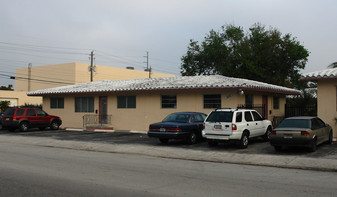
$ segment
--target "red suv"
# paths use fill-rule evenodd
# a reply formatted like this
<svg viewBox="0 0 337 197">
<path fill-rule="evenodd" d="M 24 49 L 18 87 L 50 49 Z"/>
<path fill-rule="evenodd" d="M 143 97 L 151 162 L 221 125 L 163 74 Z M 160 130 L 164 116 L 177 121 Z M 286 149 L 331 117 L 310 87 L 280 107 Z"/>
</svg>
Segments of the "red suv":
<svg viewBox="0 0 337 197">
<path fill-rule="evenodd" d="M 2 123 L 4 127 L 8 128 L 9 131 L 13 131 L 18 128 L 22 131 L 26 131 L 30 128 L 39 128 L 40 130 L 44 130 L 47 126 L 54 130 L 57 130 L 62 123 L 62 120 L 57 116 L 48 115 L 46 112 L 41 109 L 37 108 L 10 108 L 8 109 L 7 109 L 2 117 Z"/>
</svg>

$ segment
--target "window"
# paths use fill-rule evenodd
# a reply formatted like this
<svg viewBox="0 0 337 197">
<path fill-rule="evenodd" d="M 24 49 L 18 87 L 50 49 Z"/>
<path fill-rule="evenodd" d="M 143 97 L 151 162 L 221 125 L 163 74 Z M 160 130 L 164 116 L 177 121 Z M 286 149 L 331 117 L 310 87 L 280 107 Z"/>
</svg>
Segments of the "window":
<svg viewBox="0 0 337 197">
<path fill-rule="evenodd" d="M 7 109 L 4 114 L 5 115 L 14 115 L 15 111 L 15 109 L 13 108 L 9 108 L 11 109 Z"/>
<path fill-rule="evenodd" d="M 178 113 L 174 113 L 169 115 L 161 122 L 178 122 L 185 123 L 189 122 L 191 116 L 190 114 Z"/>
<path fill-rule="evenodd" d="M 162 108 L 176 108 L 177 100 L 176 95 L 162 95 L 161 98 L 161 102 Z"/>
<path fill-rule="evenodd" d="M 287 119 L 283 120 L 279 125 L 278 128 L 311 128 L 311 121 L 308 119 Z"/>
<path fill-rule="evenodd" d="M 27 109 L 26 116 L 36 116 L 36 113 L 34 109 Z"/>
<path fill-rule="evenodd" d="M 279 97 L 278 96 L 274 96 L 273 99 L 273 109 L 279 109 Z"/>
<path fill-rule="evenodd" d="M 117 107 L 120 108 L 136 108 L 136 96 L 118 96 L 117 99 Z"/>
<path fill-rule="evenodd" d="M 245 104 L 246 108 L 252 108 L 253 106 L 253 95 L 249 94 L 245 95 Z"/>
<path fill-rule="evenodd" d="M 44 111 L 37 109 L 36 112 L 38 116 L 47 116 L 47 115 Z"/>
<path fill-rule="evenodd" d="M 252 111 L 253 116 L 255 121 L 262 121 L 263 119 L 256 111 Z"/>
<path fill-rule="evenodd" d="M 233 114 L 233 112 L 229 111 L 231 112 L 223 111 L 213 111 L 208 117 L 206 121 L 209 122 L 232 122 Z"/>
<path fill-rule="evenodd" d="M 239 123 L 237 122 L 242 122 L 242 112 L 237 112 L 236 115 L 236 122 Z"/>
<path fill-rule="evenodd" d="M 221 94 L 215 94 L 213 95 L 204 95 L 204 108 L 221 108 Z"/>
<path fill-rule="evenodd" d="M 253 119 L 250 112 L 248 111 L 247 110 L 244 114 L 246 122 L 247 121 L 248 122 L 253 121 Z"/>
<path fill-rule="evenodd" d="M 312 119 L 311 122 L 311 129 L 314 130 L 321 128 L 320 127 L 318 121 L 316 119 Z"/>
<path fill-rule="evenodd" d="M 76 97 L 75 100 L 75 112 L 94 112 L 94 97 Z"/>
<path fill-rule="evenodd" d="M 64 98 L 50 98 L 50 108 L 64 108 Z"/>
<path fill-rule="evenodd" d="M 200 114 L 196 114 L 192 116 L 192 122 L 203 122 L 204 120 L 204 119 Z"/>
<path fill-rule="evenodd" d="M 24 114 L 25 110 L 23 109 L 17 109 L 16 114 L 18 116 L 22 116 Z"/>
<path fill-rule="evenodd" d="M 317 118 L 314 119 L 318 122 L 319 126 L 319 128 L 327 127 L 326 126 L 326 125 L 321 119 Z"/>
</svg>

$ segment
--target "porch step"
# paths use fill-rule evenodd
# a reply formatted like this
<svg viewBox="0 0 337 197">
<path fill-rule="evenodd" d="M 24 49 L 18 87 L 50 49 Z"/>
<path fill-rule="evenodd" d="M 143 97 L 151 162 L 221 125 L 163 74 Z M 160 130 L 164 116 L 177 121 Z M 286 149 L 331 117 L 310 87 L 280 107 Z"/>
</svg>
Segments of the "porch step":
<svg viewBox="0 0 337 197">
<path fill-rule="evenodd" d="M 114 130 L 113 127 L 102 127 L 104 128 L 98 127 L 87 127 L 86 130 L 89 131 L 113 131 Z"/>
</svg>

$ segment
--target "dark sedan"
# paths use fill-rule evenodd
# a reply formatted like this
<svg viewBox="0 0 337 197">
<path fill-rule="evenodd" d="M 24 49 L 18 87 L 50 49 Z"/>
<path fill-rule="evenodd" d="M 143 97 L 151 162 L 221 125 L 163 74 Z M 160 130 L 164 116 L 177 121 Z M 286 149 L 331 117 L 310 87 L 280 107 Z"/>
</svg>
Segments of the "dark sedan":
<svg viewBox="0 0 337 197">
<path fill-rule="evenodd" d="M 274 129 L 270 134 L 270 142 L 273 147 L 278 151 L 282 149 L 282 147 L 291 146 L 298 146 L 309 147 L 312 152 L 316 151 L 318 145 L 326 142 L 331 145 L 333 137 L 333 132 L 331 126 L 330 126 L 317 117 L 306 117 L 293 117 L 284 119 L 277 128 Z"/>
<path fill-rule="evenodd" d="M 151 124 L 149 127 L 148 136 L 157 138 L 163 143 L 168 143 L 169 139 L 185 139 L 188 143 L 193 144 L 197 142 L 197 140 L 202 138 L 201 133 L 203 126 L 203 122 L 207 115 L 202 113 L 192 112 L 180 112 L 178 113 L 174 113 L 167 116 L 162 122 Z"/>
<path fill-rule="evenodd" d="M 0 130 L 4 129 L 3 128 L 2 121 L 2 117 L 4 113 L 2 112 L 0 112 Z"/>
</svg>

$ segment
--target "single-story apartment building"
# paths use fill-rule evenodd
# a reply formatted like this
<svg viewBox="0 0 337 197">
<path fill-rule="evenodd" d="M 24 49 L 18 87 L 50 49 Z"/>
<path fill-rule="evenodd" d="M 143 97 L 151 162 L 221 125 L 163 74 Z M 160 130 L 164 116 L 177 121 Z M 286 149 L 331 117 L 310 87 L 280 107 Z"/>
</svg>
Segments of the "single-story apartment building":
<svg viewBox="0 0 337 197">
<path fill-rule="evenodd" d="M 317 82 L 317 114 L 321 119 L 327 123 L 333 128 L 334 134 L 333 134 L 335 139 L 337 135 L 337 68 L 333 68 L 331 69 L 326 69 L 309 73 L 303 74 L 301 80 Z"/>
<path fill-rule="evenodd" d="M 273 117 L 284 116 L 285 110 L 285 95 L 299 95 L 301 91 L 251 80 L 215 75 L 207 76 L 191 76 L 122 80 L 104 80 L 34 91 L 26 93 L 30 96 L 43 96 L 43 107 L 48 113 L 60 116 L 63 121 L 62 127 L 73 127 L 82 128 L 87 116 L 96 116 L 99 122 L 117 130 L 131 130 L 146 131 L 150 123 L 161 121 L 168 114 L 176 112 L 189 111 L 202 112 L 207 114 L 215 108 L 236 108 L 240 105 L 253 106 L 264 106 L 263 114 L 268 119 L 273 120 Z"/>
</svg>

